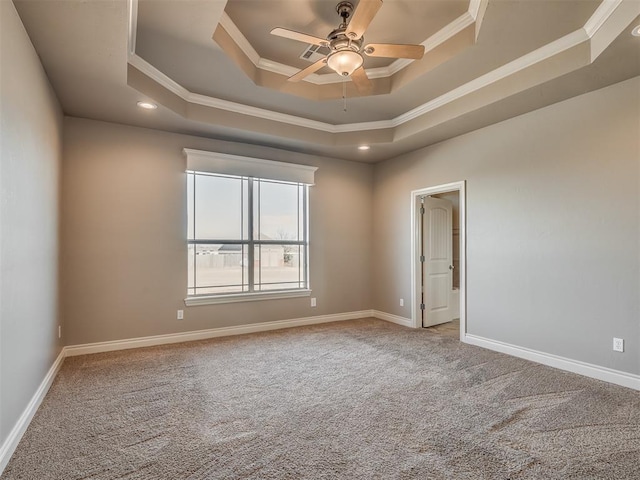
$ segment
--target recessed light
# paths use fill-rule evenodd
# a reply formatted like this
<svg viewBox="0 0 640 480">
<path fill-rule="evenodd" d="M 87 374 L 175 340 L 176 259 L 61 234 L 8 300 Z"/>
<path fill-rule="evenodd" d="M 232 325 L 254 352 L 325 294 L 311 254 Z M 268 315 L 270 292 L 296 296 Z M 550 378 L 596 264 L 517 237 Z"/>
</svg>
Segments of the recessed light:
<svg viewBox="0 0 640 480">
<path fill-rule="evenodd" d="M 360 145 L 359 147 L 358 145 L 358 150 L 365 151 L 370 149 L 370 146 L 368 145 Z"/>
<path fill-rule="evenodd" d="M 640 37 L 640 25 L 638 25 L 632 29 L 631 33 L 633 36 Z"/>
<path fill-rule="evenodd" d="M 136 104 L 140 107 L 144 109 L 152 110 L 157 108 L 157 105 L 153 103 L 141 101 L 140 101 Z"/>
</svg>

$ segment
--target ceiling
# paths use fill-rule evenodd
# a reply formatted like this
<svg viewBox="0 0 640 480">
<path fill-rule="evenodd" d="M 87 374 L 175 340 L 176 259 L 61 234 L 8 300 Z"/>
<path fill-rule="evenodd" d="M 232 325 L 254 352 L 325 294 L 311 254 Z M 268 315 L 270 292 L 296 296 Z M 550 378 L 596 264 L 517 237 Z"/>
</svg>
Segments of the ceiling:
<svg viewBox="0 0 640 480">
<path fill-rule="evenodd" d="M 366 57 L 364 66 L 375 87 L 369 96 L 361 96 L 351 83 L 325 67 L 298 84 L 286 81 L 289 76 L 311 63 L 299 57 L 308 45 L 269 34 L 277 25 L 323 38 L 339 24 L 333 0 L 13 0 L 67 115 L 262 145 L 365 162 L 377 162 L 640 74 L 640 39 L 629 34 L 640 21 L 640 1 L 627 0 L 386 0 L 364 35 L 368 42 L 424 44 L 427 52 L 421 60 L 411 61 Z M 160 108 L 146 112 L 135 106 L 138 100 L 153 100 Z M 356 149 L 362 143 L 372 146 L 368 152 Z"/>
</svg>

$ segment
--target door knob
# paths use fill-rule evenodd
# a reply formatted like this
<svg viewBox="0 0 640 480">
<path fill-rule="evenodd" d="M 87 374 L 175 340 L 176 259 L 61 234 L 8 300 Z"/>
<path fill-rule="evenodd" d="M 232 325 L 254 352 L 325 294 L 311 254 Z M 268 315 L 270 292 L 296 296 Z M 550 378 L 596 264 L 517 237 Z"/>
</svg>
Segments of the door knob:
<svg viewBox="0 0 640 480">
<path fill-rule="evenodd" d="M 449 269 L 452 270 L 454 270 L 454 266 L 453 265 L 449 265 Z"/>
</svg>

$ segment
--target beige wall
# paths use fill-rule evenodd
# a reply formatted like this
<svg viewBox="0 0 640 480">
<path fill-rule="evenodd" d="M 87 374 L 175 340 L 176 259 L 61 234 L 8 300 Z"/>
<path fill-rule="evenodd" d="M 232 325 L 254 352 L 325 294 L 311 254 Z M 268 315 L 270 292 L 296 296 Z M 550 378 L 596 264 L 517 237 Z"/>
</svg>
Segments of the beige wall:
<svg viewBox="0 0 640 480">
<path fill-rule="evenodd" d="M 70 345 L 353 311 L 371 309 L 370 284 L 372 213 L 372 165 L 302 155 L 256 146 L 232 143 L 75 118 L 65 118 L 62 207 L 62 313 L 68 333 L 65 343 Z M 318 306 L 311 309 L 309 297 L 191 307 L 184 307 L 187 279 L 185 161 L 181 150 L 186 147 L 317 166 L 316 183 L 310 190 L 310 284 Z M 185 309 L 185 320 L 176 320 L 176 309 Z"/>
<path fill-rule="evenodd" d="M 57 335 L 58 267 L 58 180 L 61 151 L 62 119 L 60 107 L 12 2 L 0 0 L 0 446 L 4 442 L 44 378 L 62 348 Z"/>
<path fill-rule="evenodd" d="M 409 318 L 411 305 L 398 306 L 398 298 L 410 298 L 410 190 L 463 180 L 467 181 L 467 315 L 468 333 L 636 374 L 640 371 L 640 77 L 636 78 L 377 164 L 374 171 L 374 308 Z M 612 337 L 625 338 L 625 354 L 612 352 Z"/>
</svg>

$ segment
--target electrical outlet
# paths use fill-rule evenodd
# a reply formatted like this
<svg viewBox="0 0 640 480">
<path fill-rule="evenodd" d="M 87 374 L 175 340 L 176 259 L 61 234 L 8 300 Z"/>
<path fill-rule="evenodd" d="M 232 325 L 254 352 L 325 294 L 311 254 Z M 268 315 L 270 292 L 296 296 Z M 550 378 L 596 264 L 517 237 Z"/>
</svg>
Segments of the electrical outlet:
<svg viewBox="0 0 640 480">
<path fill-rule="evenodd" d="M 58 337 L 60 340 L 61 336 L 61 325 L 58 325 Z"/>
<path fill-rule="evenodd" d="M 624 352 L 624 339 L 614 337 L 613 340 L 613 350 L 617 352 Z"/>
<path fill-rule="evenodd" d="M 311 298 L 310 301 L 311 303 L 311 307 L 316 307 L 316 298 Z"/>
<path fill-rule="evenodd" d="M 400 307 L 403 307 L 404 305 L 404 299 L 400 298 L 399 303 Z"/>
<path fill-rule="evenodd" d="M 184 311 L 182 310 L 177 310 L 177 320 L 183 320 L 184 316 Z"/>
</svg>

